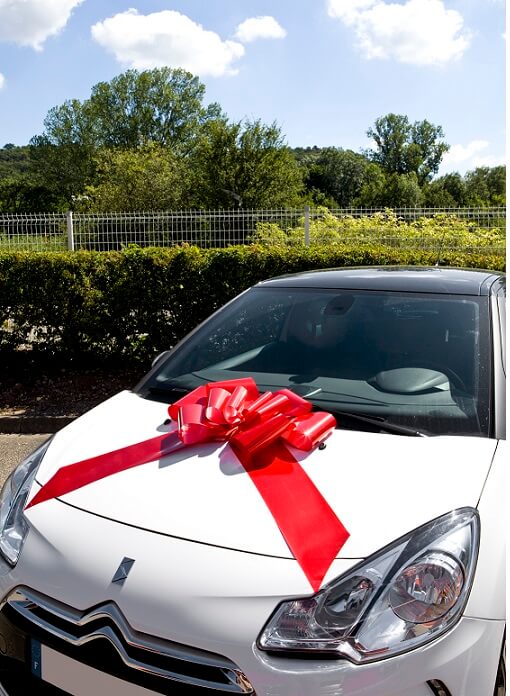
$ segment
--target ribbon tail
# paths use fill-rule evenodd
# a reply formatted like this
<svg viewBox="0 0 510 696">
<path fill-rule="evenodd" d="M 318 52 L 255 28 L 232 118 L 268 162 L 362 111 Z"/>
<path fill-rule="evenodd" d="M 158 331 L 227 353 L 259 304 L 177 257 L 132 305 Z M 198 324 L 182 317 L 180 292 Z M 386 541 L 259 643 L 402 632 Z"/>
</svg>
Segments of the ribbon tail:
<svg viewBox="0 0 510 696">
<path fill-rule="evenodd" d="M 157 460 L 183 446 L 175 431 L 108 453 L 96 456 L 61 468 L 43 486 L 26 506 L 27 509 L 50 499 L 59 497 L 99 480 L 125 470 Z"/>
<path fill-rule="evenodd" d="M 243 465 L 274 518 L 291 551 L 301 567 L 315 592 L 319 589 L 331 564 L 350 535 L 308 475 L 283 444 L 278 441 L 254 457 L 250 464 Z"/>
</svg>

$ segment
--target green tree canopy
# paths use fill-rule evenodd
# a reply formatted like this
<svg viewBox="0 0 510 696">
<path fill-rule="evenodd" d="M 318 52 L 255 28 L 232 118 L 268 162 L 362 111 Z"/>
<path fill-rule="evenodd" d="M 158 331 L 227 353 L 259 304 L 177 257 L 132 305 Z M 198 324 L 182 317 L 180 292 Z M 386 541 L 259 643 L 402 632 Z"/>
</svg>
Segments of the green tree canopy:
<svg viewBox="0 0 510 696">
<path fill-rule="evenodd" d="M 144 71 L 129 70 L 109 81 L 95 84 L 87 100 L 70 99 L 48 111 L 42 134 L 33 137 L 29 146 L 18 147 L 8 142 L 0 151 L 0 207 L 3 212 L 57 210 L 73 207 L 81 197 L 81 206 L 117 210 L 186 208 L 287 207 L 310 205 L 330 207 L 400 207 L 424 205 L 430 207 L 505 206 L 505 167 L 480 167 L 462 176 L 458 172 L 436 177 L 443 154 L 449 149 L 441 127 L 424 120 L 412 123 L 407 116 L 391 113 L 377 119 L 367 133 L 374 141 L 374 148 L 360 153 L 338 147 L 297 147 L 290 151 L 277 124 L 265 125 L 259 120 L 230 123 L 218 104 L 204 105 L 205 89 L 197 77 L 181 69 L 164 68 Z"/>
<path fill-rule="evenodd" d="M 505 205 L 506 197 L 506 167 L 502 165 L 490 168 L 488 167 L 479 167 L 467 173 L 465 177 L 467 200 L 467 205 L 478 206 Z"/>
<path fill-rule="evenodd" d="M 378 168 L 372 170 L 366 181 L 356 202 L 356 206 L 367 208 L 374 207 L 378 208 L 383 207 L 395 208 L 416 207 L 422 205 L 423 199 L 422 190 L 418 182 L 416 174 L 412 172 L 408 174 L 387 174 Z"/>
<path fill-rule="evenodd" d="M 381 204 L 385 206 L 398 208 L 411 207 L 419 207 L 422 203 L 422 192 L 415 172 L 403 174 L 390 174 L 387 178 L 384 193 Z"/>
<path fill-rule="evenodd" d="M 374 163 L 370 163 L 367 171 L 366 176 L 359 195 L 354 204 L 356 206 L 367 208 L 374 207 L 380 207 L 385 205 L 386 195 L 387 176 L 380 166 Z"/>
<path fill-rule="evenodd" d="M 453 172 L 442 176 L 423 186 L 424 201 L 424 205 L 428 207 L 462 207 L 466 205 L 467 197 L 467 191 L 465 181 L 463 177 L 457 172 Z"/>
<path fill-rule="evenodd" d="M 121 211 L 170 210 L 187 206 L 189 202 L 189 171 L 183 159 L 174 155 L 170 149 L 156 143 L 149 143 L 137 150 L 101 149 L 94 158 L 97 171 L 97 184 L 86 189 L 86 194 L 80 207 L 99 211 Z"/>
<path fill-rule="evenodd" d="M 374 126 L 368 129 L 367 135 L 375 141 L 376 149 L 366 151 L 367 156 L 373 161 L 379 164 L 389 174 L 416 174 L 418 182 L 421 186 L 428 181 L 437 173 L 443 154 L 449 149 L 449 145 L 443 140 L 444 134 L 441 126 L 436 126 L 425 120 L 411 123 L 406 115 L 400 115 L 391 113 L 376 120 Z"/>
<path fill-rule="evenodd" d="M 307 179 L 307 186 L 317 189 L 332 197 L 340 207 L 344 208 L 354 206 L 356 199 L 360 196 L 363 186 L 372 172 L 374 165 L 369 162 L 367 158 L 350 150 L 344 150 L 340 148 L 324 148 L 311 167 Z"/>
<path fill-rule="evenodd" d="M 221 207 L 267 208 L 297 205 L 302 188 L 301 172 L 291 151 L 285 144 L 280 129 L 276 124 L 264 125 L 261 121 L 230 123 L 218 120 L 207 123 L 204 128 L 192 161 L 195 174 L 195 197 L 197 206 L 210 208 Z"/>
<path fill-rule="evenodd" d="M 131 149 L 142 146 L 149 141 L 172 147 L 179 152 L 187 152 L 196 139 L 201 125 L 211 119 L 224 118 L 218 104 L 203 105 L 205 88 L 198 78 L 185 70 L 164 67 L 145 71 L 129 70 L 107 82 L 101 82 L 93 86 L 90 98 L 84 101 L 70 100 L 49 110 L 44 122 L 45 132 L 32 140 L 35 145 L 43 143 L 55 145 L 75 144 L 109 148 L 116 147 Z"/>
<path fill-rule="evenodd" d="M 0 213 L 23 213 L 56 212 L 65 210 L 65 202 L 58 198 L 53 191 L 40 182 L 36 182 L 27 175 L 22 175 L 17 177 L 7 178 L 0 178 Z"/>
<path fill-rule="evenodd" d="M 100 82 L 92 88 L 90 98 L 84 101 L 70 100 L 49 110 L 44 122 L 44 132 L 31 140 L 31 153 L 36 169 L 44 180 L 61 192 L 70 201 L 73 195 L 81 193 L 87 184 L 92 184 L 95 175 L 94 154 L 100 148 L 134 149 L 153 142 L 169 147 L 175 153 L 185 157 L 191 152 L 203 125 L 210 120 L 225 119 L 218 104 L 203 105 L 205 87 L 195 76 L 183 70 L 165 67 L 146 71 L 129 70 L 107 82 Z"/>
<path fill-rule="evenodd" d="M 0 179 L 20 176 L 30 173 L 29 147 L 25 146 L 16 146 L 11 143 L 7 143 L 0 150 Z"/>
</svg>

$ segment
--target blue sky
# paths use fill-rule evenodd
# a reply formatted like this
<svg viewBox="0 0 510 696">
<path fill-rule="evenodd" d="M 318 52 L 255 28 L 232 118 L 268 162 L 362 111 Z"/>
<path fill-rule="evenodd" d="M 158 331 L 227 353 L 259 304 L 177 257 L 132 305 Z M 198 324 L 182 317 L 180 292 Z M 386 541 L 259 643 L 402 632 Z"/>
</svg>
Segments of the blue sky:
<svg viewBox="0 0 510 696">
<path fill-rule="evenodd" d="M 43 121 L 48 109 L 70 98 L 87 99 L 94 84 L 111 78 L 130 67 L 182 66 L 198 74 L 206 86 L 206 102 L 217 101 L 232 120 L 261 118 L 265 122 L 277 121 L 290 146 L 330 145 L 359 150 L 370 145 L 365 132 L 378 116 L 391 112 L 407 114 L 411 121 L 425 119 L 442 126 L 451 148 L 440 171 L 465 171 L 476 166 L 504 163 L 505 137 L 505 0 L 253 0 L 0 0 L 0 147 L 9 141 L 21 146 L 43 130 Z"/>
</svg>

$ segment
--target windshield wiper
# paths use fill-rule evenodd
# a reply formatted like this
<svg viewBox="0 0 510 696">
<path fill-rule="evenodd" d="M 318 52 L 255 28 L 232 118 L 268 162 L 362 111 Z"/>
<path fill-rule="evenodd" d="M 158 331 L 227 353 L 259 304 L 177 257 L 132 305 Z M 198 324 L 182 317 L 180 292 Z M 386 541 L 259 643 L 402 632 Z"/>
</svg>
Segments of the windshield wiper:
<svg viewBox="0 0 510 696">
<path fill-rule="evenodd" d="M 368 424 L 386 432 L 410 436 L 425 437 L 429 437 L 430 433 L 407 426 L 388 422 L 384 417 L 370 416 L 354 412 L 324 408 L 323 409 L 336 416 L 347 418 Z M 147 388 L 148 393 L 156 397 L 160 396 L 168 398 L 180 398 L 192 390 L 176 383 L 169 382 L 156 386 L 151 386 Z"/>
<path fill-rule="evenodd" d="M 336 416 L 348 418 L 374 426 L 381 430 L 386 432 L 410 436 L 423 437 L 429 437 L 430 433 L 408 426 L 396 424 L 388 421 L 382 417 L 370 416 L 353 412 L 337 410 L 324 409 Z"/>
</svg>

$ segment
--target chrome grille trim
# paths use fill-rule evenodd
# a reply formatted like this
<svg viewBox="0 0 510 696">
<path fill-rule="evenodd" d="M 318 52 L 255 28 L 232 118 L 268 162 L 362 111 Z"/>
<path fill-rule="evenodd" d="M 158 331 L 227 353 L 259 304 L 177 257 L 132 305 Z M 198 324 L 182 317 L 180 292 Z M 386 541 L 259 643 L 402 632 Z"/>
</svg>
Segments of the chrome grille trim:
<svg viewBox="0 0 510 696">
<path fill-rule="evenodd" d="M 109 602 L 81 613 L 68 606 L 26 588 L 16 588 L 2 603 L 0 609 L 7 605 L 25 619 L 47 633 L 74 646 L 79 647 L 99 638 L 107 639 L 115 649 L 126 666 L 145 673 L 185 684 L 236 694 L 253 694 L 254 690 L 247 677 L 234 663 L 224 657 L 168 641 L 133 630 L 116 604 Z M 147 662 L 140 661 L 128 654 L 124 645 L 130 647 L 184 662 L 217 669 L 226 681 L 216 681 L 203 679 L 160 668 Z M 122 636 L 122 641 L 112 627 L 106 624 L 93 629 L 90 633 L 81 636 L 73 632 L 73 627 L 82 628 L 93 622 L 110 621 Z M 36 614 L 38 609 L 53 616 L 58 620 L 67 622 L 70 626 L 67 630 Z"/>
</svg>

